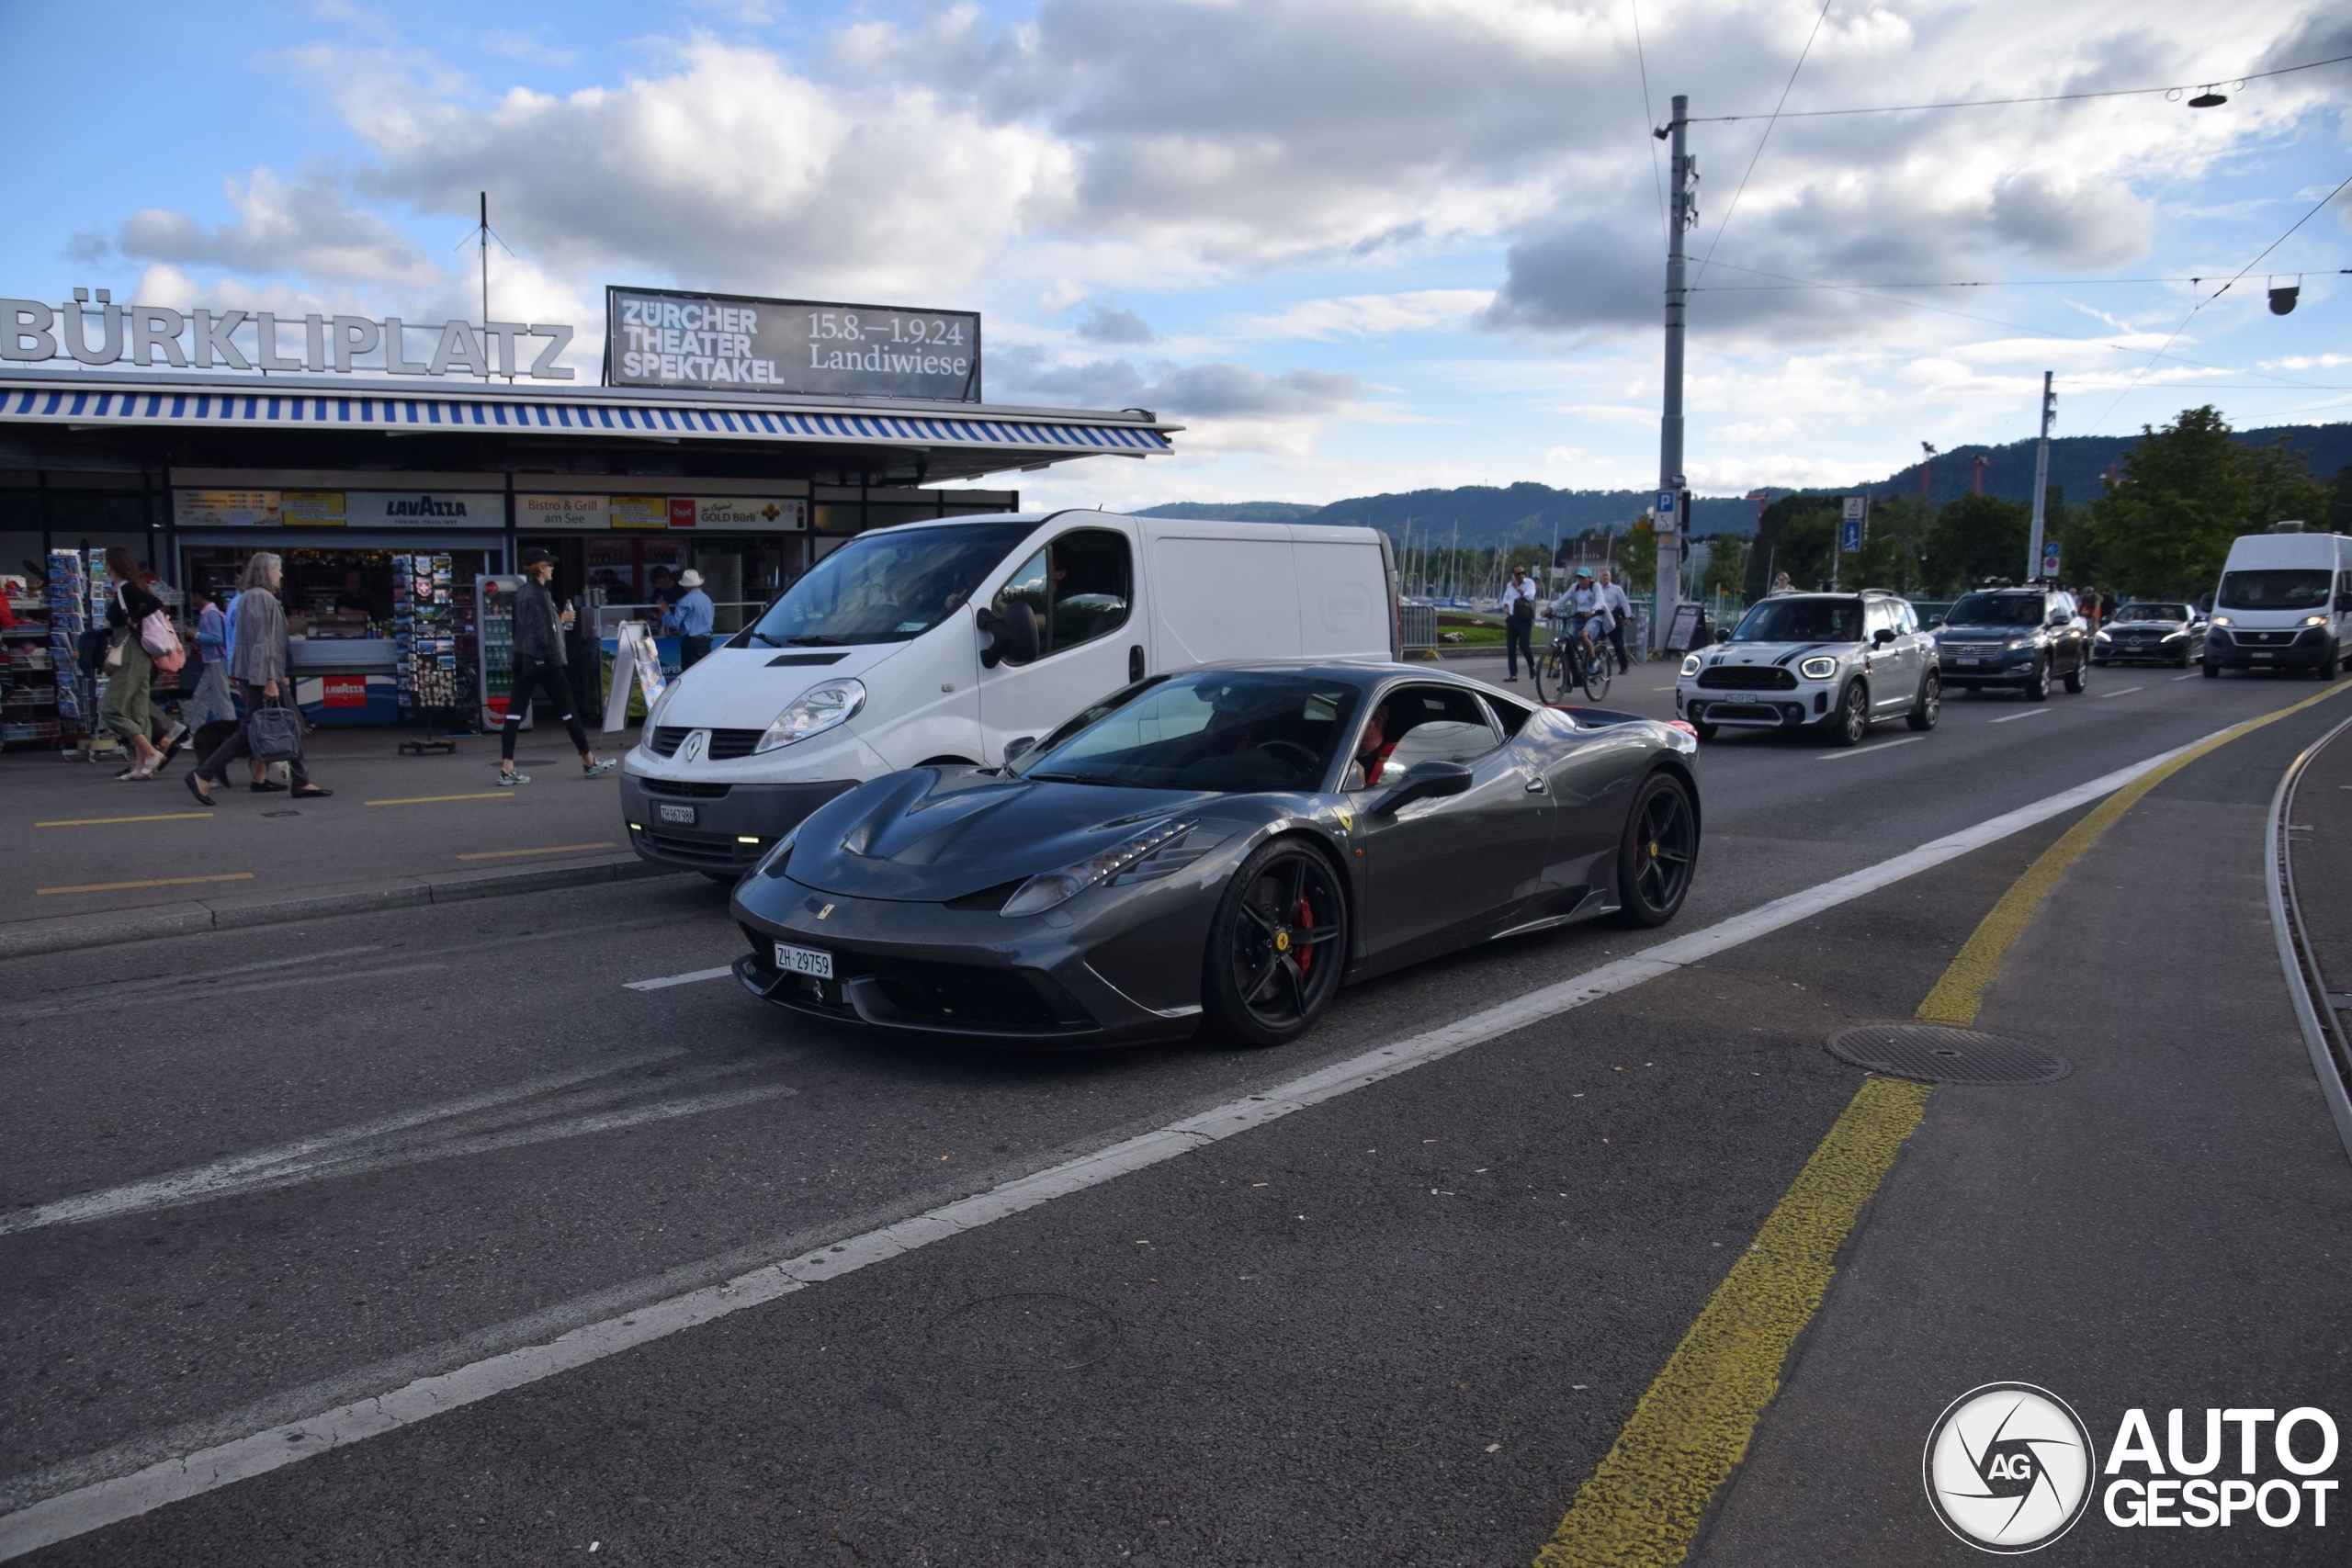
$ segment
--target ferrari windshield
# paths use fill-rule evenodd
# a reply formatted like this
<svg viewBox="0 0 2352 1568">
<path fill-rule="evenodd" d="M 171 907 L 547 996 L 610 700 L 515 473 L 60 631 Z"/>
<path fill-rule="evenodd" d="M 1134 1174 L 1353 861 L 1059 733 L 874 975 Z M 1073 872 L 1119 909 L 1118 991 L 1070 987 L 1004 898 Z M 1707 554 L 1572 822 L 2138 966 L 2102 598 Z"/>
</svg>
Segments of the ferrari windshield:
<svg viewBox="0 0 2352 1568">
<path fill-rule="evenodd" d="M 1862 612 L 1860 599 L 1800 597 L 1765 600 L 1755 606 L 1741 622 L 1731 639 L 1736 642 L 1786 642 L 1859 641 L 1861 636 Z"/>
<path fill-rule="evenodd" d="M 1352 683 L 1299 673 L 1205 670 L 1129 689 L 1135 694 L 1064 739 L 1051 738 L 1012 770 L 1032 780 L 1241 793 L 1319 790 L 1328 775 L 1360 696 Z"/>
<path fill-rule="evenodd" d="M 759 648 L 846 646 L 909 640 L 930 629 L 974 592 L 986 575 L 1036 529 L 1034 522 L 885 529 L 865 534 L 831 554 L 796 581 L 744 635 L 749 646 Z"/>
<path fill-rule="evenodd" d="M 2180 604 L 2149 603 L 2135 603 L 2122 606 L 2112 618 L 2112 623 L 2150 622 L 2169 623 L 2186 621 L 2191 617 L 2187 605 Z"/>
<path fill-rule="evenodd" d="M 2041 625 L 2045 602 L 2041 594 L 1969 593 L 1957 600 L 1946 617 L 1947 625 L 2033 627 Z"/>
</svg>

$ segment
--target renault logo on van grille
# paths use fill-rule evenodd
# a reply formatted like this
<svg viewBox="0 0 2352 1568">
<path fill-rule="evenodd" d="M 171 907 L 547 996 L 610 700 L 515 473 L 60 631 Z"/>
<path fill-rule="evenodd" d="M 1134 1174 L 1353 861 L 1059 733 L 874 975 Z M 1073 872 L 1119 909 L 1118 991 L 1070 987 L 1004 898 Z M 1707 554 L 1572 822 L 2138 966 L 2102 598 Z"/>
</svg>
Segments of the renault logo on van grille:
<svg viewBox="0 0 2352 1568">
<path fill-rule="evenodd" d="M 682 761 L 690 763 L 698 760 L 701 756 L 707 740 L 707 731 L 697 729 L 689 734 L 680 749 L 679 757 Z"/>
</svg>

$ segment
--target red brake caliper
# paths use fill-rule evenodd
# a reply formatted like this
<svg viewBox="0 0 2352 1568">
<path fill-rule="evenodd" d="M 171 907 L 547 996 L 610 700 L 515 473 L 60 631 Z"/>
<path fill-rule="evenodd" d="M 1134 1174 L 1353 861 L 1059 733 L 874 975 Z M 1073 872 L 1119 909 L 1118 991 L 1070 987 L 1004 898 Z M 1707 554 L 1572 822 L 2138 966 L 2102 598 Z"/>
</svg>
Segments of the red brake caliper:
<svg viewBox="0 0 2352 1568">
<path fill-rule="evenodd" d="M 1299 905 L 1297 926 L 1302 930 L 1312 930 L 1315 924 L 1310 903 L 1302 894 Z M 1301 978 L 1305 977 L 1311 968 L 1313 961 L 1313 947 L 1303 947 L 1296 956 Z"/>
</svg>

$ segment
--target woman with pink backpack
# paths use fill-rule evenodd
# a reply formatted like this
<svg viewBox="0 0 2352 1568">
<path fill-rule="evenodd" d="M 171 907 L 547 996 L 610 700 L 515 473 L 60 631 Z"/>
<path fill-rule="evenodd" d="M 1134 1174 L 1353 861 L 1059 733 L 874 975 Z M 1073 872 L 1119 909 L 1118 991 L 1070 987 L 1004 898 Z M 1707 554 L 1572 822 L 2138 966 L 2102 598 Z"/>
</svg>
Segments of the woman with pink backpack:
<svg viewBox="0 0 2352 1568">
<path fill-rule="evenodd" d="M 160 599 L 147 588 L 127 547 L 108 547 L 106 558 L 113 585 L 106 617 L 111 633 L 103 668 L 105 690 L 98 705 L 99 719 L 131 752 L 134 765 L 120 777 L 130 782 L 152 782 L 165 758 L 150 738 L 153 717 L 149 686 L 154 672 L 175 673 L 185 662 L 185 650 Z"/>
</svg>

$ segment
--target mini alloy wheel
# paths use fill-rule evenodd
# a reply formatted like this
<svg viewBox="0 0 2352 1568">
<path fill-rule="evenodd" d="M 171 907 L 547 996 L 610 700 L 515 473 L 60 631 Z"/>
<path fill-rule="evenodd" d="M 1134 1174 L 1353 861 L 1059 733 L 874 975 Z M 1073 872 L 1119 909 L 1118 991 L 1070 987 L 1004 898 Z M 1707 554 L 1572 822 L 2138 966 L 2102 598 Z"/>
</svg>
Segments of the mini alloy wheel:
<svg viewBox="0 0 2352 1568">
<path fill-rule="evenodd" d="M 1906 716 L 1906 724 L 1911 730 L 1922 732 L 1932 730 L 1939 721 L 1940 710 L 1940 680 L 1937 673 L 1931 671 L 1924 676 L 1919 695 L 1914 708 Z"/>
<path fill-rule="evenodd" d="M 1654 928 L 1672 919 L 1687 895 L 1695 867 L 1699 838 L 1697 816 L 1686 784 L 1671 773 L 1658 772 L 1645 780 L 1630 810 L 1619 854 L 1620 923 L 1640 928 Z"/>
<path fill-rule="evenodd" d="M 1838 707 L 1826 728 L 1826 739 L 1830 746 L 1842 748 L 1856 746 L 1866 737 L 1870 723 L 1867 694 L 1860 681 L 1850 681 L 1841 693 Z"/>
<path fill-rule="evenodd" d="M 1237 1038 L 1260 1045 L 1283 1044 L 1306 1032 L 1335 994 L 1346 960 L 1346 908 L 1336 874 L 1323 857 L 1299 842 L 1277 840 L 1254 853 L 1229 884 L 1211 928 L 1203 984 L 1204 1009 L 1211 1021 Z"/>
</svg>

